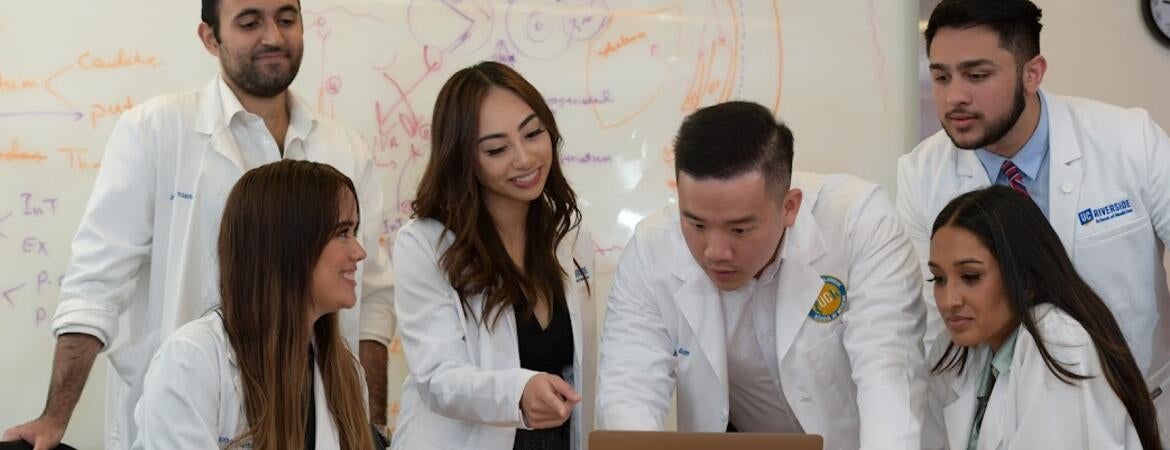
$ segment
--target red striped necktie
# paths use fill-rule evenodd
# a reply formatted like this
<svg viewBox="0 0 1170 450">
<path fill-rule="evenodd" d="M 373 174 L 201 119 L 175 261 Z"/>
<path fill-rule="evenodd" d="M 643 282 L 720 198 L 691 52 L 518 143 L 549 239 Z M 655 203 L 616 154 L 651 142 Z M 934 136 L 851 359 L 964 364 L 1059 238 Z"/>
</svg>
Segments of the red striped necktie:
<svg viewBox="0 0 1170 450">
<path fill-rule="evenodd" d="M 1005 160 L 1001 167 L 1001 173 L 1007 178 L 1009 186 L 1015 190 L 1022 193 L 1027 194 L 1028 190 L 1023 183 L 1024 176 L 1017 166 L 1009 160 Z"/>
</svg>

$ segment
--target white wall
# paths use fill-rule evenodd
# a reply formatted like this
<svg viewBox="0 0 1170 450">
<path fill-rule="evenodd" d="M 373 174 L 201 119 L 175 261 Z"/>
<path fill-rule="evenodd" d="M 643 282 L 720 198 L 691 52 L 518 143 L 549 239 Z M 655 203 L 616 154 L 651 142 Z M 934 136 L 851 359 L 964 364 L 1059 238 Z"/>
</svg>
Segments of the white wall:
<svg viewBox="0 0 1170 450">
<path fill-rule="evenodd" d="M 1041 51 L 1049 61 L 1049 69 L 1042 86 L 1055 93 L 1091 98 L 1123 106 L 1146 108 L 1164 129 L 1170 128 L 1170 48 L 1157 41 L 1145 25 L 1138 0 L 1034 0 L 1043 9 Z"/>
</svg>

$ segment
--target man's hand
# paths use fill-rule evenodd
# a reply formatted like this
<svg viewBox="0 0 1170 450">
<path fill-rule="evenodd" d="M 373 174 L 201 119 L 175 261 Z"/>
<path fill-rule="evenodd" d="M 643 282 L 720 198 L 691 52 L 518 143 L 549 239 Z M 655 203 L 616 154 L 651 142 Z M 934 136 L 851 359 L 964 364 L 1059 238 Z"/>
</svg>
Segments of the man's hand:
<svg viewBox="0 0 1170 450">
<path fill-rule="evenodd" d="M 5 431 L 2 440 L 7 441 L 13 441 L 20 440 L 32 444 L 35 450 L 50 450 L 58 446 L 61 441 L 67 425 L 58 419 L 45 416 L 41 416 L 35 420 L 16 426 Z"/>
</svg>

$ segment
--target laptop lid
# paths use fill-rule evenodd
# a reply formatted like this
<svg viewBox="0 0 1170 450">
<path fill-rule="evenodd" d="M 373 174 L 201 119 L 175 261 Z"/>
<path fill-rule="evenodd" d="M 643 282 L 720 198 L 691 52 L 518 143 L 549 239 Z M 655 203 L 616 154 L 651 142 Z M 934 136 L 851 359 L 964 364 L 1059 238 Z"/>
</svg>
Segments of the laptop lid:
<svg viewBox="0 0 1170 450">
<path fill-rule="evenodd" d="M 589 449 L 594 450 L 725 450 L 729 449 L 740 450 L 823 450 L 823 441 L 822 436 L 807 434 L 765 433 L 680 432 L 626 431 L 601 430 L 589 434 Z"/>
</svg>

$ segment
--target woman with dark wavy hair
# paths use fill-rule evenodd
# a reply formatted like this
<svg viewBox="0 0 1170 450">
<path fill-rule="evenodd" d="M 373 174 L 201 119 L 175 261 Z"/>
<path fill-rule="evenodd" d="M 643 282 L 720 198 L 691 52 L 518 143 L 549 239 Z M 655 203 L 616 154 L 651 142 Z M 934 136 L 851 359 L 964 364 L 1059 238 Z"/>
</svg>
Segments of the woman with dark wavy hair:
<svg viewBox="0 0 1170 450">
<path fill-rule="evenodd" d="M 929 410 L 923 447 L 959 449 L 1161 449 L 1152 398 L 1115 319 L 1103 301 L 1077 274 L 1064 248 L 1042 212 L 1028 196 L 1000 185 L 964 194 L 950 202 L 934 221 L 929 264 L 937 306 L 948 330 L 939 340 L 929 361 L 935 361 L 928 400 Z"/>
<path fill-rule="evenodd" d="M 580 215 L 574 193 L 561 170 L 558 155 L 562 139 L 552 113 L 539 92 L 513 69 L 497 63 L 485 62 L 456 72 L 440 90 L 433 114 L 431 155 L 413 204 L 415 218 L 401 228 L 392 249 L 396 268 L 396 307 L 403 347 L 410 371 L 403 389 L 398 426 L 392 448 L 406 450 L 429 449 L 582 449 L 592 422 L 596 359 L 590 282 L 592 254 L 589 240 L 579 230 Z"/>
</svg>

